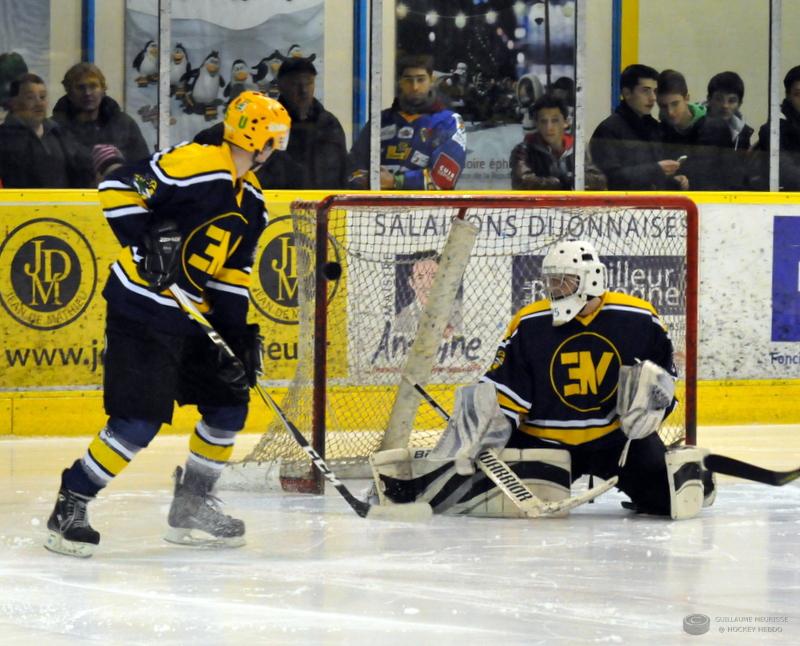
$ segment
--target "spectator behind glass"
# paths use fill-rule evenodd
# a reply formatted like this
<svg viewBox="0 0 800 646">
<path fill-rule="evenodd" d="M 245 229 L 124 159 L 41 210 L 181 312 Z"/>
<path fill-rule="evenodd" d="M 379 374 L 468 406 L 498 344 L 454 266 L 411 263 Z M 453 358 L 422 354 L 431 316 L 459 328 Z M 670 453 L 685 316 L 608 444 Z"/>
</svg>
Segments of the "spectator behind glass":
<svg viewBox="0 0 800 646">
<path fill-rule="evenodd" d="M 673 190 L 681 187 L 675 176 L 681 165 L 675 160 L 664 158 L 661 145 L 661 130 L 658 122 L 650 115 L 656 102 L 658 72 L 650 66 L 635 64 L 626 67 L 621 76 L 621 86 L 622 100 L 613 114 L 598 125 L 590 141 L 591 158 L 606 176 L 609 190 Z"/>
<path fill-rule="evenodd" d="M 512 190 L 571 190 L 574 185 L 574 137 L 567 133 L 569 123 L 567 105 L 562 98 L 546 94 L 539 98 L 532 107 L 536 131 L 527 135 L 522 142 L 516 145 L 512 151 L 510 159 Z M 586 168 L 586 182 L 588 190 L 603 190 L 606 184 L 599 171 L 587 163 Z"/>
<path fill-rule="evenodd" d="M 722 119 L 707 117 L 705 106 L 691 102 L 685 77 L 678 71 L 668 69 L 661 72 L 658 78 L 657 101 L 660 108 L 661 125 L 665 151 L 668 156 L 682 162 L 675 179 L 681 182 L 682 190 L 720 190 L 741 188 L 742 178 L 730 176 L 732 169 L 727 166 L 724 154 L 729 149 L 730 138 L 727 126 Z"/>
<path fill-rule="evenodd" d="M 381 113 L 381 158 L 380 189 L 433 190 L 454 190 L 466 160 L 466 134 L 461 116 L 447 109 L 433 97 L 433 61 L 429 55 L 402 56 L 397 66 L 398 92 L 392 106 Z M 367 123 L 352 147 L 349 157 L 349 183 L 352 188 L 368 189 L 369 181 L 371 124 Z"/>
<path fill-rule="evenodd" d="M 744 84 L 742 79 L 737 73 L 730 71 L 715 74 L 710 80 L 707 89 L 707 107 L 709 116 L 724 120 L 730 131 L 732 146 L 734 150 L 746 151 L 750 149 L 751 138 L 755 130 L 747 124 L 741 112 L 744 94 Z"/>
<path fill-rule="evenodd" d="M 70 152 L 73 147 L 64 140 L 68 137 L 54 120 L 47 118 L 48 109 L 47 88 L 42 78 L 34 74 L 28 73 L 13 81 L 9 87 L 9 113 L 0 128 L 0 186 L 7 188 L 68 188 L 74 186 L 76 170 Z"/>
<path fill-rule="evenodd" d="M 278 99 L 289 112 L 292 122 L 287 154 L 304 169 L 306 185 L 301 188 L 318 189 L 330 189 L 345 188 L 347 184 L 347 172 L 346 167 L 347 151 L 344 131 L 338 119 L 330 112 L 314 96 L 317 71 L 310 59 L 294 57 L 283 62 L 277 74 L 277 81 L 280 94 Z"/>
<path fill-rule="evenodd" d="M 80 167 L 79 186 L 88 187 L 97 185 L 96 170 L 93 165 L 92 152 L 95 145 L 108 144 L 115 146 L 127 162 L 135 162 L 149 155 L 147 145 L 135 121 L 122 111 L 118 103 L 106 95 L 106 80 L 101 70 L 92 63 L 80 63 L 69 68 L 62 82 L 67 94 L 60 98 L 54 107 L 53 118 L 71 134 L 77 148 L 77 156 Z"/>
<path fill-rule="evenodd" d="M 800 66 L 795 66 L 789 70 L 784 79 L 785 98 L 781 105 L 781 109 L 783 116 L 780 121 L 780 168 L 779 177 L 780 191 L 800 191 Z M 768 188 L 769 182 L 770 121 L 759 128 L 758 140 L 756 147 L 758 175 L 754 182 L 758 188 Z"/>
</svg>

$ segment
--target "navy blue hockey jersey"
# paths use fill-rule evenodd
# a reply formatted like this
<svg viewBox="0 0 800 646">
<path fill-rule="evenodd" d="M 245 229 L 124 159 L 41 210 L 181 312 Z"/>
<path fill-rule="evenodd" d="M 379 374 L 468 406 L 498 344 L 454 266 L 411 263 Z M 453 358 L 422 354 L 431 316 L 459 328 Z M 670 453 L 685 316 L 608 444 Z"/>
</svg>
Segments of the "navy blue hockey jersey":
<svg viewBox="0 0 800 646">
<path fill-rule="evenodd" d="M 666 329 L 653 306 L 647 301 L 618 292 L 604 292 L 600 307 L 590 315 L 578 317 L 560 326 L 553 326 L 549 300 L 541 300 L 525 306 L 516 314 L 499 346 L 494 362 L 482 380 L 495 384 L 501 409 L 511 421 L 516 432 L 575 445 L 595 440 L 621 427 L 616 407 L 619 367 L 648 359 L 676 375 L 673 359 L 673 346 Z"/>
<path fill-rule="evenodd" d="M 229 145 L 211 146 L 191 143 L 158 152 L 152 158 L 120 169 L 99 185 L 99 198 L 108 222 L 123 248 L 111 271 L 103 294 L 115 311 L 166 331 L 186 332 L 195 330 L 167 290 L 159 294 L 151 292 L 138 274 L 136 264 L 140 258 L 138 247 L 144 231 L 157 219 L 169 218 L 175 220 L 184 240 L 181 252 L 181 268 L 176 282 L 220 330 L 236 330 L 245 325 L 249 298 L 248 290 L 256 246 L 268 220 L 264 200 L 257 177 L 250 171 L 234 183 L 235 169 Z"/>
</svg>

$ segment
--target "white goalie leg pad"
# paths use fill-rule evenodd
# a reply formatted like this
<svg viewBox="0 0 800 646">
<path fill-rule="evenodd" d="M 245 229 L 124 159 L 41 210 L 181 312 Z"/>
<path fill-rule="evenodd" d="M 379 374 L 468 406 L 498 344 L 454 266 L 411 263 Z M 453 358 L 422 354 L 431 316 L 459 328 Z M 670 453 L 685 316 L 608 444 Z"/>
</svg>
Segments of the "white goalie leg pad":
<svg viewBox="0 0 800 646">
<path fill-rule="evenodd" d="M 499 459 L 506 463 L 517 475 L 522 483 L 538 498 L 544 502 L 556 502 L 569 498 L 571 493 L 571 458 L 568 451 L 561 449 L 504 449 L 498 453 Z M 476 491 L 476 495 L 462 500 L 454 507 L 451 513 L 466 514 L 472 516 L 506 518 L 527 518 L 524 514 L 505 493 L 487 478 L 481 482 L 488 483 L 489 488 L 482 491 Z M 565 511 L 542 517 L 565 517 L 569 513 Z"/>
<path fill-rule="evenodd" d="M 670 514 L 672 519 L 677 520 L 692 518 L 698 514 L 704 505 L 703 460 L 708 451 L 697 447 L 686 446 L 667 451 L 665 458 L 670 495 Z"/>
<path fill-rule="evenodd" d="M 458 472 L 455 461 L 432 458 L 430 449 L 419 448 L 381 450 L 369 456 L 377 492 L 381 505 L 412 502 L 428 502 L 437 514 L 506 518 L 528 518 L 481 470 L 469 476 Z M 534 495 L 544 502 L 557 502 L 570 497 L 571 461 L 569 452 L 561 449 L 505 449 L 497 456 L 511 468 Z M 567 515 L 567 511 L 546 517 L 562 517 Z"/>
<path fill-rule="evenodd" d="M 391 484 L 396 481 L 407 482 L 412 480 L 411 462 L 409 449 L 399 448 L 375 452 L 368 457 L 375 484 L 375 489 L 381 505 L 392 504 L 396 502 L 412 502 L 408 501 L 394 500 L 392 496 L 394 488 Z M 389 495 L 386 494 L 389 489 Z"/>
</svg>

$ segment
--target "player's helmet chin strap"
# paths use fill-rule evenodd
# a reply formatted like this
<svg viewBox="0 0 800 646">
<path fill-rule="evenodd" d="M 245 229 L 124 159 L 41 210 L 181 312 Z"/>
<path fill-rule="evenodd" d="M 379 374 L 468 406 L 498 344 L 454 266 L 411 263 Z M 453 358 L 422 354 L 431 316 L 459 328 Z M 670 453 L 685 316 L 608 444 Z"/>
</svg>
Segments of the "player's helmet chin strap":
<svg viewBox="0 0 800 646">
<path fill-rule="evenodd" d="M 558 326 L 568 322 L 577 316 L 589 300 L 603 294 L 606 288 L 607 276 L 606 269 L 592 245 L 586 241 L 574 240 L 564 240 L 553 246 L 543 260 L 542 270 L 551 303 L 553 325 Z M 575 277 L 577 284 L 571 294 L 565 294 L 565 288 L 569 282 L 569 277 Z"/>
</svg>

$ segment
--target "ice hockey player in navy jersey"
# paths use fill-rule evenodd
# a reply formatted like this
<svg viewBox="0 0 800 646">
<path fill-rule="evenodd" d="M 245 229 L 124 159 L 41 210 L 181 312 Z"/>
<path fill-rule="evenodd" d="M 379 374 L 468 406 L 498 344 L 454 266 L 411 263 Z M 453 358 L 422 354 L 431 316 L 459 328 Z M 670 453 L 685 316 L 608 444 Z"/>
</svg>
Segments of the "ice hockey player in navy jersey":
<svg viewBox="0 0 800 646">
<path fill-rule="evenodd" d="M 184 144 L 155 153 L 151 158 L 113 170 L 99 186 L 99 197 L 106 219 L 122 247 L 103 292 L 107 302 L 104 360 L 104 406 L 109 419 L 81 457 L 63 471 L 56 504 L 48 523 L 47 549 L 76 557 L 89 557 L 99 543 L 100 534 L 89 525 L 87 506 L 157 434 L 162 424 L 172 422 L 174 403 L 196 405 L 202 417 L 189 441 L 189 455 L 184 468 L 175 469 L 175 495 L 169 512 L 166 539 L 174 543 L 236 546 L 244 544 L 245 523 L 221 512 L 211 490 L 232 453 L 236 435 L 243 428 L 248 409 L 249 391 L 260 371 L 262 352 L 258 325 L 247 323 L 250 275 L 259 236 L 265 228 L 267 215 L 263 195 L 255 172 L 275 150 L 286 150 L 292 120 L 281 104 L 257 92 L 245 91 L 229 104 L 224 121 L 224 140 L 218 145 Z M 169 288 L 176 284 L 209 318 L 241 360 L 233 362 L 221 356 L 203 332 L 184 315 Z"/>
<path fill-rule="evenodd" d="M 433 92 L 433 63 L 431 57 L 423 55 L 401 57 L 398 67 L 398 94 L 392 106 L 381 113 L 381 165 L 380 188 L 384 190 L 453 190 L 464 167 L 466 158 L 466 134 L 461 116 L 447 109 L 435 99 Z M 355 142 L 349 156 L 350 171 L 349 181 L 350 187 L 363 189 L 369 186 L 370 126 L 368 122 Z"/>
</svg>

